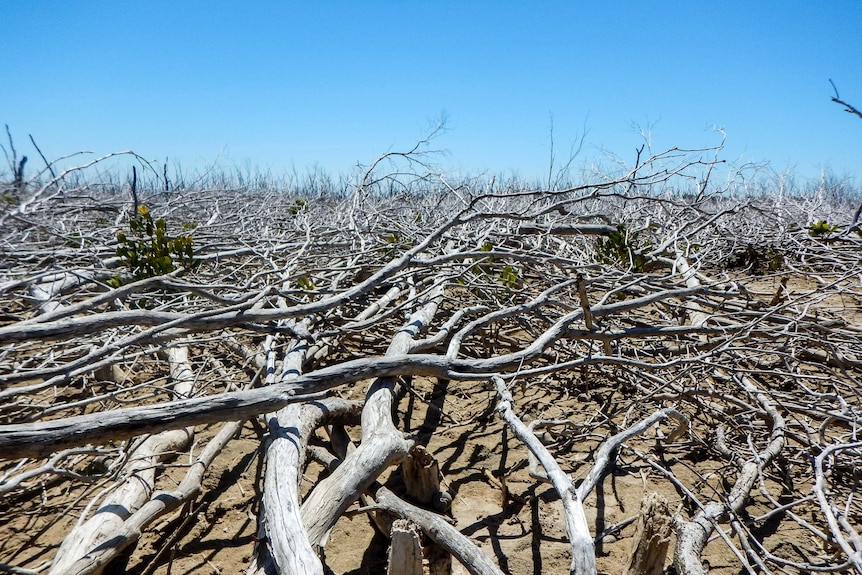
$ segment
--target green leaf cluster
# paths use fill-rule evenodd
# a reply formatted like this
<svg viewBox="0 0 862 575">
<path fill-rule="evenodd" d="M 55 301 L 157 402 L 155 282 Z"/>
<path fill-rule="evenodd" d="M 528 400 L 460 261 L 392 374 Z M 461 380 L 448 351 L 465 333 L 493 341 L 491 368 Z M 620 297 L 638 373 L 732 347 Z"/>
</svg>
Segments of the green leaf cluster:
<svg viewBox="0 0 862 575">
<path fill-rule="evenodd" d="M 517 287 L 520 278 L 518 269 L 512 265 L 506 264 L 501 267 L 497 264 L 495 258 L 489 257 L 482 263 L 477 265 L 481 275 L 491 278 L 499 284 L 509 288 L 513 288 Z M 493 243 L 489 240 L 485 240 L 478 250 L 481 252 L 491 252 L 494 248 Z"/>
<path fill-rule="evenodd" d="M 293 205 L 289 206 L 287 211 L 291 217 L 295 217 L 299 214 L 308 210 L 308 203 L 304 200 L 300 199 L 296 199 Z"/>
<path fill-rule="evenodd" d="M 829 225 L 825 220 L 821 220 L 817 222 L 810 225 L 808 232 L 810 236 L 815 237 L 822 237 L 838 231 L 839 227 L 836 225 Z"/>
<path fill-rule="evenodd" d="M 619 223 L 616 230 L 612 232 L 606 237 L 599 237 L 596 242 L 595 249 L 597 261 L 608 265 L 630 267 L 636 272 L 642 272 L 649 259 L 640 252 L 650 244 L 639 241 L 640 232 L 630 230 L 624 223 Z"/>
<path fill-rule="evenodd" d="M 316 286 L 311 278 L 306 275 L 304 275 L 297 278 L 295 282 L 299 288 L 305 291 L 314 291 L 316 288 Z"/>
<path fill-rule="evenodd" d="M 385 245 L 384 251 L 385 257 L 389 259 L 393 259 L 399 257 L 406 251 L 412 247 L 410 240 L 397 231 L 394 231 L 388 234 L 379 236 L 379 240 Z"/>
<path fill-rule="evenodd" d="M 121 231 L 115 235 L 119 244 L 115 253 L 121 258 L 135 280 L 161 275 L 175 271 L 177 267 L 192 269 L 198 265 L 199 261 L 194 259 L 194 241 L 191 236 L 183 235 L 172 237 L 167 234 L 167 224 L 163 218 L 154 220 L 146 205 L 140 205 L 136 216 L 129 221 L 129 233 Z M 116 287 L 121 283 L 120 277 L 114 277 L 108 282 Z"/>
</svg>

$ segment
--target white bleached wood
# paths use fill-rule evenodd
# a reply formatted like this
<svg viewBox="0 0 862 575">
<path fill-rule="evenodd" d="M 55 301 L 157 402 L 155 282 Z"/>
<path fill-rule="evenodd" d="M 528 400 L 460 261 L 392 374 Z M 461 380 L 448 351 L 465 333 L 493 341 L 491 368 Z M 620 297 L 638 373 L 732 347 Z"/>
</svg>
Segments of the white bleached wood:
<svg viewBox="0 0 862 575">
<path fill-rule="evenodd" d="M 405 457 L 413 445 L 413 441 L 404 438 L 393 422 L 392 413 L 397 397 L 396 389 L 397 381 L 391 378 L 378 378 L 368 389 L 361 419 L 361 443 L 330 476 L 320 481 L 302 504 L 301 515 L 312 545 L 324 546 L 329 532 L 341 515 L 377 477 L 388 466 L 398 462 Z M 408 352 L 414 338 L 427 328 L 434 316 L 443 294 L 442 282 L 432 291 L 427 302 L 408 318 L 407 322 L 394 336 L 387 351 L 387 355 L 400 355 Z"/>
<path fill-rule="evenodd" d="M 756 387 L 752 380 L 743 376 L 739 381 L 740 386 L 757 400 L 771 426 L 770 439 L 762 451 L 747 459 L 740 465 L 735 458 L 734 462 L 738 467 L 738 477 L 725 501 L 708 501 L 691 520 L 685 520 L 679 515 L 674 516 L 674 526 L 677 537 L 677 543 L 674 554 L 673 566 L 680 575 L 708 575 L 701 561 L 701 554 L 715 528 L 715 522 L 727 515 L 728 511 L 735 514 L 742 510 L 750 498 L 751 491 L 764 468 L 781 452 L 785 443 L 785 421 L 768 395 Z"/>
<path fill-rule="evenodd" d="M 594 544 L 585 515 L 582 502 L 573 483 L 567 474 L 562 470 L 542 443 L 515 414 L 512 409 L 513 398 L 501 378 L 495 376 L 493 380 L 500 399 L 497 411 L 519 439 L 527 445 L 545 469 L 551 483 L 561 498 L 562 502 L 567 533 L 570 541 L 572 557 L 569 571 L 570 575 L 593 575 L 597 574 Z"/>
<path fill-rule="evenodd" d="M 446 521 L 441 516 L 410 504 L 399 498 L 384 486 L 376 492 L 377 506 L 395 515 L 409 520 L 417 524 L 428 536 L 447 550 L 473 575 L 502 575 L 502 571 L 471 541 Z"/>
<path fill-rule="evenodd" d="M 388 557 L 387 575 L 422 575 L 422 552 L 418 530 L 411 522 L 403 519 L 398 519 L 393 523 L 390 535 L 391 540 Z"/>
<path fill-rule="evenodd" d="M 113 490 L 107 494 L 92 517 L 75 527 L 64 539 L 56 555 L 49 575 L 69 575 L 81 573 L 100 574 L 104 568 L 105 564 L 97 562 L 91 567 L 90 555 L 100 552 L 99 547 L 123 529 L 123 524 L 148 501 L 154 490 L 158 464 L 190 444 L 194 435 L 193 428 L 188 428 L 163 432 L 149 437 L 133 452 L 123 471 L 125 479 Z M 173 391 L 178 397 L 187 397 L 192 391 L 195 379 L 190 366 L 187 347 L 168 348 L 165 353 L 169 363 L 171 377 L 174 382 Z"/>
</svg>

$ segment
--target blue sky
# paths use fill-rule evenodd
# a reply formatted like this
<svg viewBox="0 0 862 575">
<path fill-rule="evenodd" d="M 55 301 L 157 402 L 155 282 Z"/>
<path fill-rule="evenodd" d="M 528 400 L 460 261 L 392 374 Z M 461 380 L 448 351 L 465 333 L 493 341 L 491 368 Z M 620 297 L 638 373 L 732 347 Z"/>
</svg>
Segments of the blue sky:
<svg viewBox="0 0 862 575">
<path fill-rule="evenodd" d="M 599 161 L 609 152 L 631 162 L 646 130 L 651 133 L 653 149 L 712 146 L 721 140 L 712 128 L 721 126 L 728 137 L 724 159 L 770 163 L 775 172 L 793 165 L 799 177 L 814 177 L 827 166 L 837 174 L 862 178 L 862 122 L 829 101 L 833 78 L 843 98 L 862 109 L 862 1 L 702 2 L 343 2 L 24 1 L 0 0 L 0 122 L 10 125 L 18 150 L 36 160 L 26 135 L 31 134 L 50 159 L 84 149 L 100 153 L 131 149 L 147 158 L 180 162 L 187 170 L 213 164 L 282 172 L 319 166 L 336 176 L 387 151 L 407 149 L 445 114 L 447 130 L 434 144 L 449 151 L 440 168 L 468 173 L 515 174 L 528 179 L 547 177 L 552 119 L 558 164 L 585 132 L 584 147 L 575 165 Z"/>
</svg>

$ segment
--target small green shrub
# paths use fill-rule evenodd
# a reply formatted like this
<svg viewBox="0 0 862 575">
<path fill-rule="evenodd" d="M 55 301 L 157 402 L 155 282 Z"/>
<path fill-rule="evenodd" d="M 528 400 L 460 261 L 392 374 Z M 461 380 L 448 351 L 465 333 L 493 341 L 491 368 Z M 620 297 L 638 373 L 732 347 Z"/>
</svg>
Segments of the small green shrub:
<svg viewBox="0 0 862 575">
<path fill-rule="evenodd" d="M 810 236 L 815 237 L 822 237 L 838 231 L 839 227 L 836 225 L 829 225 L 825 220 L 821 220 L 817 222 L 810 225 L 808 232 Z"/>
<path fill-rule="evenodd" d="M 510 265 L 505 265 L 499 273 L 499 280 L 501 284 L 511 289 L 517 287 L 519 280 L 519 274 L 517 269 Z"/>
<path fill-rule="evenodd" d="M 291 217 L 295 217 L 299 214 L 308 210 L 308 203 L 304 200 L 300 199 L 296 199 L 293 205 L 288 207 L 288 212 Z"/>
<path fill-rule="evenodd" d="M 748 269 L 752 275 L 760 275 L 780 271 L 786 267 L 785 254 L 778 249 L 771 247 L 762 245 L 748 244 L 732 253 L 730 257 L 724 260 L 726 266 L 722 269 L 739 269 L 741 268 Z"/>
<path fill-rule="evenodd" d="M 639 252 L 650 245 L 639 241 L 640 232 L 631 231 L 624 223 L 619 223 L 616 230 L 610 233 L 606 238 L 600 236 L 596 241 L 595 249 L 597 261 L 608 265 L 630 267 L 636 272 L 643 272 L 645 265 L 648 261 L 648 257 Z"/>
<path fill-rule="evenodd" d="M 390 260 L 401 256 L 406 251 L 412 247 L 412 244 L 409 238 L 405 238 L 402 234 L 397 231 L 392 232 L 378 237 L 379 241 L 383 243 L 385 257 Z"/>
<path fill-rule="evenodd" d="M 511 265 L 507 264 L 501 267 L 496 263 L 496 259 L 492 257 L 488 257 L 485 262 L 477 265 L 480 275 L 489 278 L 499 284 L 508 288 L 512 289 L 518 286 L 520 278 L 518 269 Z M 478 250 L 481 252 L 491 252 L 494 248 L 493 243 L 489 240 L 485 240 Z"/>
<path fill-rule="evenodd" d="M 316 287 L 312 279 L 305 275 L 296 278 L 295 282 L 299 288 L 305 291 L 315 291 Z"/>
<path fill-rule="evenodd" d="M 182 235 L 173 238 L 167 235 L 167 223 L 161 218 L 154 221 L 146 205 L 138 206 L 138 214 L 129 221 L 129 233 L 117 232 L 116 237 L 120 244 L 115 253 L 121 258 L 135 280 L 161 275 L 175 271 L 179 267 L 189 269 L 196 267 L 199 263 L 194 257 L 193 240 L 192 236 Z M 117 288 L 122 282 L 120 276 L 115 276 L 108 283 Z"/>
<path fill-rule="evenodd" d="M 783 254 L 779 252 L 772 250 L 767 250 L 766 256 L 768 260 L 767 269 L 768 272 L 774 272 L 783 269 L 785 265 L 785 259 Z"/>
</svg>

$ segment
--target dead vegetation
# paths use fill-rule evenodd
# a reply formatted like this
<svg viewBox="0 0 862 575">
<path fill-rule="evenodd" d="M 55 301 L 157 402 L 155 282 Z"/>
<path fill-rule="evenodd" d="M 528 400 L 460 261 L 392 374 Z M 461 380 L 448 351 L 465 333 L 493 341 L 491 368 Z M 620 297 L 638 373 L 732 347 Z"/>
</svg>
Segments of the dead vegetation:
<svg viewBox="0 0 862 575">
<path fill-rule="evenodd" d="M 862 239 L 839 229 L 814 233 L 814 222 L 848 223 L 854 208 L 825 197 L 746 196 L 734 180 L 711 183 L 714 150 L 672 151 L 641 160 L 632 168 L 559 191 L 467 182 L 457 186 L 423 171 L 415 150 L 383 158 L 408 163 L 383 175 L 380 161 L 340 193 L 298 195 L 271 191 L 206 189 L 135 192 L 146 212 L 115 191 L 69 181 L 75 170 L 29 185 L 16 178 L 0 214 L 0 494 L 0 568 L 16 573 L 189 572 L 309 573 L 340 572 L 438 573 L 637 572 L 811 572 L 862 572 L 859 499 Z M 694 194 L 679 190 L 696 180 Z"/>
</svg>

